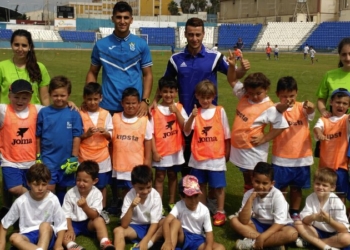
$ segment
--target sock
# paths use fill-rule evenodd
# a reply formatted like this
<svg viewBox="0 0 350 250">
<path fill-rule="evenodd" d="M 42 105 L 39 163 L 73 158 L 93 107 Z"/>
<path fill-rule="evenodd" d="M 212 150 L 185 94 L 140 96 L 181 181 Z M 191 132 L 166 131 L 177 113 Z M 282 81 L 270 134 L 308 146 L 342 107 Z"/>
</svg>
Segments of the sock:
<svg viewBox="0 0 350 250">
<path fill-rule="evenodd" d="M 44 250 L 42 248 L 38 248 L 35 250 Z"/>
<path fill-rule="evenodd" d="M 148 243 L 147 248 L 149 249 L 153 246 L 153 242 L 150 240 Z"/>
<path fill-rule="evenodd" d="M 223 214 L 225 214 L 225 211 L 223 210 L 217 210 L 217 212 L 219 212 Z"/>
<path fill-rule="evenodd" d="M 341 250 L 338 248 L 332 247 L 328 245 L 324 245 L 326 246 L 322 249 L 327 250 Z"/>
<path fill-rule="evenodd" d="M 108 241 L 108 238 L 102 238 L 100 242 L 100 246 L 101 245 L 107 241 Z"/>
<path fill-rule="evenodd" d="M 67 249 L 68 249 L 75 245 L 76 243 L 72 241 L 67 244 Z"/>
</svg>

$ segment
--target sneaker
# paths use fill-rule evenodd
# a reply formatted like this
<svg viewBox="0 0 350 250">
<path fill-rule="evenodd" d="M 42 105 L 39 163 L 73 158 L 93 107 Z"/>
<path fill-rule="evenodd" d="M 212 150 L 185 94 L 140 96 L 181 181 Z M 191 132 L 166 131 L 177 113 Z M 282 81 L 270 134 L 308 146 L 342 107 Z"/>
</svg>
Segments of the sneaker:
<svg viewBox="0 0 350 250">
<path fill-rule="evenodd" d="M 214 199 L 207 198 L 206 202 L 207 202 L 206 206 L 207 206 L 211 214 L 214 215 L 217 213 L 217 201 L 218 200 Z"/>
<path fill-rule="evenodd" d="M 293 213 L 291 216 L 291 217 L 293 221 L 297 221 L 301 220 L 300 215 L 297 213 Z"/>
<path fill-rule="evenodd" d="M 246 250 L 253 249 L 254 241 L 253 239 L 245 238 L 242 240 L 238 239 L 235 244 L 236 249 L 241 250 Z"/>
<path fill-rule="evenodd" d="M 299 248 L 307 248 L 310 244 L 306 241 L 300 237 L 298 237 L 295 243 L 297 244 L 295 245 Z"/>
<path fill-rule="evenodd" d="M 106 210 L 102 210 L 100 216 L 104 219 L 105 223 L 105 224 L 109 224 L 110 222 L 109 214 Z"/>
<path fill-rule="evenodd" d="M 74 245 L 67 249 L 68 250 L 85 250 L 85 248 L 77 244 Z"/>
<path fill-rule="evenodd" d="M 113 244 L 112 245 L 111 241 L 108 240 L 106 241 L 100 245 L 100 249 L 103 250 L 115 250 L 115 248 Z"/>
<path fill-rule="evenodd" d="M 137 247 L 138 243 L 134 243 L 134 245 L 129 249 L 132 250 L 139 250 L 139 247 Z"/>
<path fill-rule="evenodd" d="M 226 216 L 225 213 L 219 212 L 218 212 L 212 217 L 214 218 L 213 225 L 216 226 L 220 226 L 224 225 L 226 220 Z"/>
</svg>

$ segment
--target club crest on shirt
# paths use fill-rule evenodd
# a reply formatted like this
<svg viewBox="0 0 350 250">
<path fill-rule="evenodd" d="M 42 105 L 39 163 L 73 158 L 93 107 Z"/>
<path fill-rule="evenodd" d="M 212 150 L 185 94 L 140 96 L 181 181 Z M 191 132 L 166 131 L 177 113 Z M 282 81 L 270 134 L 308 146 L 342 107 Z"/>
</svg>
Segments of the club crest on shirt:
<svg viewBox="0 0 350 250">
<path fill-rule="evenodd" d="M 130 44 L 129 42 L 129 46 L 131 51 L 135 51 L 135 43 L 131 42 Z"/>
</svg>

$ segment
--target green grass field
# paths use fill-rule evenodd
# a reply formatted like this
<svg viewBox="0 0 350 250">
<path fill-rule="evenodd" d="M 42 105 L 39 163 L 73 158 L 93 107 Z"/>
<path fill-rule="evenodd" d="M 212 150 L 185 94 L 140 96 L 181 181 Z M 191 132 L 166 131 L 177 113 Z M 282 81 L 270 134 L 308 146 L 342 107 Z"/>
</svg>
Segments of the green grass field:
<svg viewBox="0 0 350 250">
<path fill-rule="evenodd" d="M 309 59 L 303 60 L 302 53 L 294 54 L 281 52 L 279 61 L 272 60 L 267 62 L 265 54 L 259 53 L 251 53 L 245 52 L 243 56 L 251 61 L 251 70 L 248 72 L 263 72 L 271 81 L 271 87 L 269 91 L 269 96 L 275 101 L 277 101 L 275 94 L 276 83 L 279 78 L 285 76 L 292 76 L 297 80 L 299 90 L 297 99 L 300 101 L 308 100 L 315 103 L 316 99 L 315 93 L 326 71 L 337 67 L 338 59 L 337 55 L 331 54 L 317 55 L 319 60 L 312 66 Z M 65 75 L 70 78 L 73 84 L 72 94 L 70 99 L 80 106 L 82 99 L 82 91 L 85 81 L 85 77 L 90 65 L 90 55 L 91 51 L 77 50 L 37 50 L 37 59 L 46 65 L 51 77 L 58 75 Z M 228 163 L 226 196 L 225 209 L 228 216 L 239 209 L 241 203 L 243 192 L 243 179 L 241 173 L 230 163 Z M 224 106 L 231 124 L 234 117 L 234 111 L 238 100 L 232 95 L 232 91 L 226 80 L 226 76 L 219 74 L 219 87 L 218 96 L 220 105 Z M 153 57 L 153 79 L 154 77 L 153 92 L 156 88 L 158 79 L 163 75 L 167 62 L 170 56 L 170 52 L 161 52 L 157 51 L 152 53 Z M 223 244 L 228 249 L 233 249 L 235 240 L 239 238 L 227 224 L 222 227 L 214 227 L 215 240 Z M 78 237 L 77 242 L 85 247 L 89 250 L 99 249 L 97 241 L 86 237 Z M 0 60 L 12 58 L 12 50 L 0 50 Z M 116 217 L 111 217 L 111 222 L 108 226 L 110 237 L 112 237 L 113 228 L 117 226 L 118 220 Z M 312 191 L 307 189 L 303 194 L 304 198 Z M 311 128 L 319 116 L 317 112 L 316 118 L 310 126 Z M 318 161 L 316 158 L 313 170 L 317 167 Z M 162 204 L 167 204 L 166 198 Z M 130 249 L 130 245 L 125 249 Z"/>
</svg>

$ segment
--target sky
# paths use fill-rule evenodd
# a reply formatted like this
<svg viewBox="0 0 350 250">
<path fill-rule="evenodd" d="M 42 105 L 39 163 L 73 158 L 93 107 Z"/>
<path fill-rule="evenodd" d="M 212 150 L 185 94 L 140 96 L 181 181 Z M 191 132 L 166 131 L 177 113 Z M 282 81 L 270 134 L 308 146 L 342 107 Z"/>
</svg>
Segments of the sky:
<svg viewBox="0 0 350 250">
<path fill-rule="evenodd" d="M 18 12 L 23 13 L 30 11 L 36 10 L 43 9 L 43 5 L 49 4 L 49 10 L 53 10 L 55 6 L 59 5 L 63 5 L 68 2 L 69 2 L 69 0 L 0 0 L 0 6 L 12 9 L 16 9 L 16 5 L 19 5 L 18 10 Z M 92 2 L 92 0 L 70 0 L 71 3 L 72 2 Z M 181 1 L 179 0 L 174 0 L 179 3 Z"/>
</svg>

